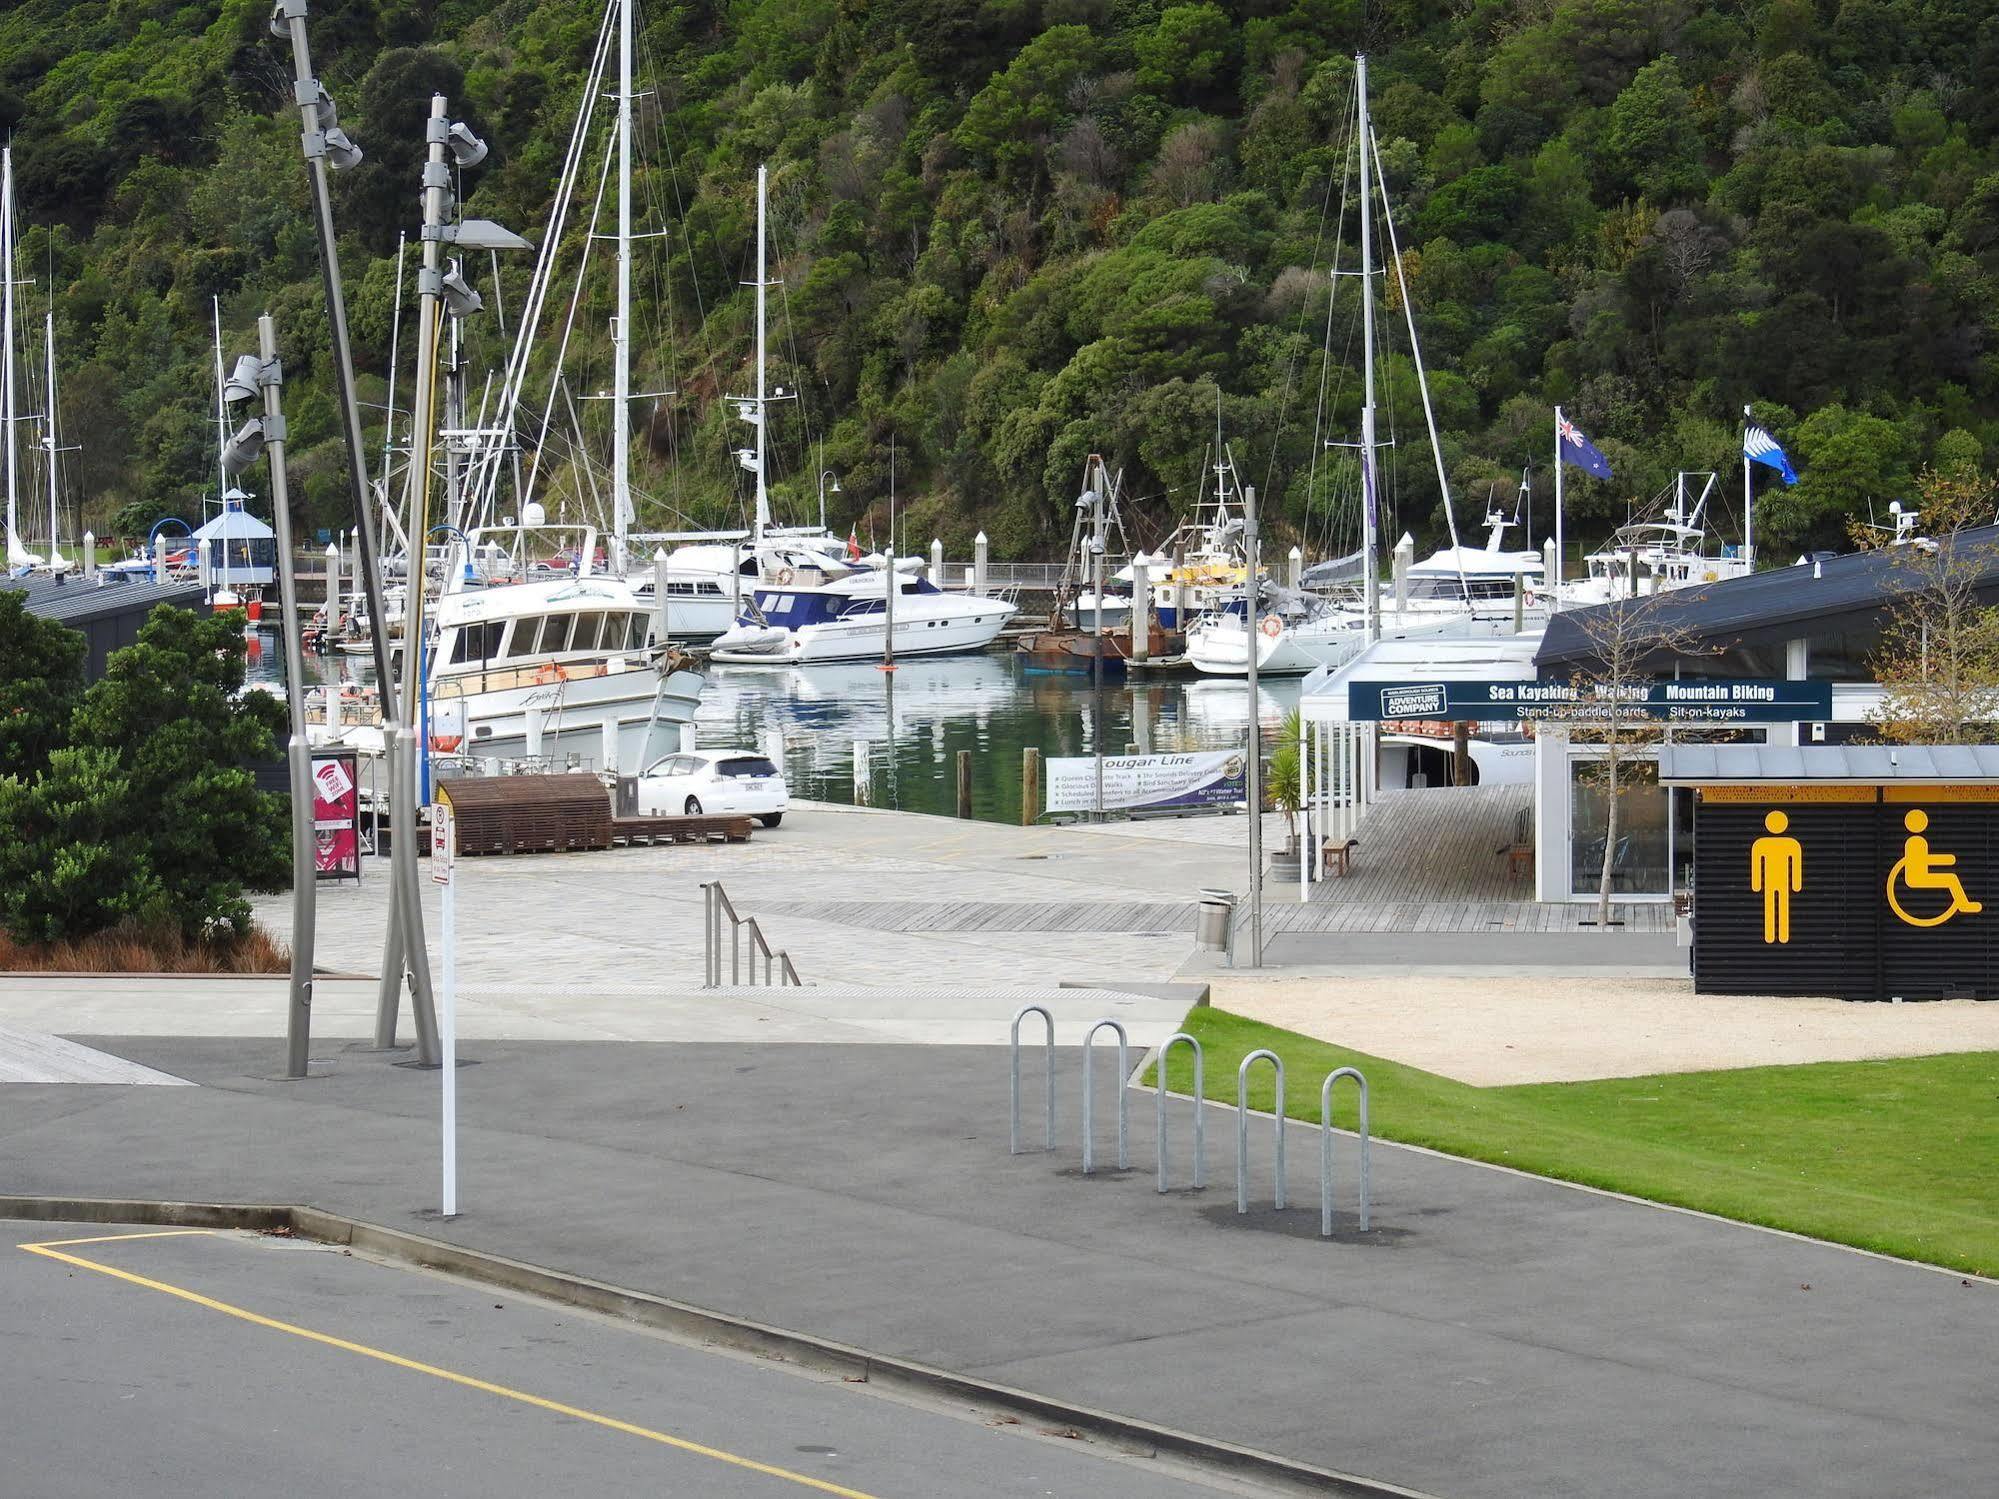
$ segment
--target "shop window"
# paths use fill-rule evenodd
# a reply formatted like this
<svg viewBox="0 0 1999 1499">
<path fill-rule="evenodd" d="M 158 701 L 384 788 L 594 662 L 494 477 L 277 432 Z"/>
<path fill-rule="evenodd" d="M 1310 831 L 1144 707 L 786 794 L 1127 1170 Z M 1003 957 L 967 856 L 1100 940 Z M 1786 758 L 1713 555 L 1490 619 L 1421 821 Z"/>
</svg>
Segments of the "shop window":
<svg viewBox="0 0 1999 1499">
<path fill-rule="evenodd" d="M 1617 897 L 1665 895 L 1670 892 L 1672 834 L 1668 791 L 1659 785 L 1657 761 L 1621 759 L 1618 769 L 1618 826 L 1612 856 L 1612 894 Z M 1600 887 L 1607 832 L 1610 797 L 1608 762 L 1603 756 L 1577 757 L 1570 761 L 1571 835 L 1571 891 L 1578 896 L 1594 895 Z"/>
</svg>

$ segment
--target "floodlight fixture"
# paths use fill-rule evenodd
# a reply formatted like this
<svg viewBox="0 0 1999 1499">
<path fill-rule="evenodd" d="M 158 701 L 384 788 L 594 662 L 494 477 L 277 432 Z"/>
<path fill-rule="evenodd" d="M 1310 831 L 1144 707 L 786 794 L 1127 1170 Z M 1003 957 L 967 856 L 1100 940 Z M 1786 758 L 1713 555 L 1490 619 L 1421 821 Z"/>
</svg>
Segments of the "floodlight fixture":
<svg viewBox="0 0 1999 1499">
<path fill-rule="evenodd" d="M 462 122 L 452 122 L 446 133 L 445 143 L 457 167 L 464 168 L 475 166 L 485 159 L 488 154 L 488 146 Z"/>
<path fill-rule="evenodd" d="M 483 310 L 483 301 L 479 294 L 465 279 L 460 268 L 455 265 L 441 278 L 441 292 L 446 308 L 455 317 L 462 319 Z"/>
<path fill-rule="evenodd" d="M 263 417 L 251 417 L 233 434 L 222 450 L 221 465 L 225 476 L 232 478 L 250 468 L 262 454 L 266 437 Z"/>
<path fill-rule="evenodd" d="M 322 132 L 326 150 L 327 161 L 334 170 L 346 170 L 362 162 L 364 152 L 347 135 L 344 131 L 336 127 L 326 129 Z"/>
<path fill-rule="evenodd" d="M 486 219 L 466 219 L 453 226 L 442 236 L 462 250 L 530 250 L 534 248 L 531 242 L 494 221 Z"/>
<path fill-rule="evenodd" d="M 262 387 L 263 365 L 256 355 L 246 353 L 239 356 L 231 373 L 224 383 L 223 394 L 225 401 L 231 404 L 259 397 Z"/>
</svg>

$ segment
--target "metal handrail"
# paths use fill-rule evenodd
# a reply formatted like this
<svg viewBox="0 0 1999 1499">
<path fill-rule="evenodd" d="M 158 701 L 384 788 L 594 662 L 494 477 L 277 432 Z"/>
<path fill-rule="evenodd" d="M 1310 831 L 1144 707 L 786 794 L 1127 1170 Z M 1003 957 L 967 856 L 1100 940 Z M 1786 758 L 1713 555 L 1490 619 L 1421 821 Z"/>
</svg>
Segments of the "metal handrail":
<svg viewBox="0 0 1999 1499">
<path fill-rule="evenodd" d="M 729 922 L 730 986 L 741 986 L 744 945 L 741 935 L 745 927 L 749 932 L 750 985 L 803 987 L 802 982 L 788 952 L 771 948 L 755 918 L 739 916 L 719 880 L 702 884 L 704 895 L 704 988 L 721 988 L 722 919 L 726 915 Z M 762 977 L 759 981 L 757 957 L 762 954 Z"/>
</svg>

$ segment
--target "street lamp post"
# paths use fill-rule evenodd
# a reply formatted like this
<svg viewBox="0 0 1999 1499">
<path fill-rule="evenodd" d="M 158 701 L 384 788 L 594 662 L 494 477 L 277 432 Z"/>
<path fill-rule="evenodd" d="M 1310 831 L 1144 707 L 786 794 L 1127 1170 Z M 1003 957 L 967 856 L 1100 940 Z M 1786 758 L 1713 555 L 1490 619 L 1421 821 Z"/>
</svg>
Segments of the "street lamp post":
<svg viewBox="0 0 1999 1499">
<path fill-rule="evenodd" d="M 1262 788 L 1258 674 L 1260 541 L 1255 487 L 1242 487 L 1245 529 L 1245 647 L 1248 706 L 1248 755 L 1246 763 L 1246 794 L 1249 817 L 1250 903 L 1252 944 L 1251 968 L 1261 968 L 1263 952 L 1262 897 Z"/>
<path fill-rule="evenodd" d="M 307 0 L 276 0 L 270 23 L 273 35 L 289 41 L 294 59 L 294 96 L 301 115 L 303 152 L 308 166 L 340 410 L 356 526 L 359 569 L 369 614 L 377 690 L 397 833 L 392 868 L 414 844 L 414 816 L 395 800 L 399 748 L 406 742 L 390 660 L 376 527 L 367 480 L 367 462 L 330 198 L 328 171 L 357 165 L 363 153 L 337 126 L 333 102 L 313 72 L 306 29 Z M 408 975 L 418 1036 L 419 1061 L 436 1066 L 439 1054 L 421 909 L 412 880 L 393 880 L 378 999 L 376 1045 L 392 1046 L 404 974 Z M 412 564 L 421 573 L 420 553 Z"/>
<path fill-rule="evenodd" d="M 262 414 L 249 419 L 226 443 L 221 460 L 225 479 L 233 479 L 264 453 L 269 457 L 280 594 L 279 629 L 284 656 L 289 727 L 287 755 L 291 801 L 293 906 L 287 1035 L 286 1075 L 291 1078 L 307 1077 L 316 915 L 315 819 L 304 706 L 304 662 L 300 632 L 303 616 L 299 606 L 285 458 L 286 423 L 281 408 L 282 369 L 278 356 L 274 323 L 269 314 L 259 317 L 259 353 L 241 355 L 222 392 L 226 403 L 261 397 Z"/>
<path fill-rule="evenodd" d="M 825 470 L 818 475 L 818 492 L 819 526 L 822 533 L 826 532 L 826 481 L 829 477 L 833 479 L 832 492 L 836 494 L 841 493 L 838 477 L 830 470 Z"/>
</svg>

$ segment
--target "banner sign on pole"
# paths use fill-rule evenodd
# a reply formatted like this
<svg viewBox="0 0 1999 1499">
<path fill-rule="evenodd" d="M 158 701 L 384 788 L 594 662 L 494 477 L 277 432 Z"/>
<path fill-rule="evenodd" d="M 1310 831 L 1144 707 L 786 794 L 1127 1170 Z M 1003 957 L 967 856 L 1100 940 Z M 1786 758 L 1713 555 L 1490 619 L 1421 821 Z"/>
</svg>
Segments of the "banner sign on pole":
<svg viewBox="0 0 1999 1499">
<path fill-rule="evenodd" d="M 309 761 L 313 790 L 315 878 L 320 880 L 359 879 L 361 874 L 358 786 L 358 755 L 350 751 L 314 754 Z"/>
<path fill-rule="evenodd" d="M 1827 681 L 1688 678 L 1637 683 L 1614 695 L 1609 685 L 1548 680 L 1407 682 L 1351 681 L 1348 685 L 1348 717 L 1352 720 L 1534 721 L 1539 720 L 1587 721 L 1593 709 L 1608 714 L 1614 705 L 1624 714 L 1668 722 L 1721 724 L 1820 721 L 1831 719 L 1831 684 Z"/>
<path fill-rule="evenodd" d="M 1103 757 L 1103 808 L 1154 811 L 1183 810 L 1242 805 L 1246 796 L 1244 755 L 1237 749 L 1214 752 Z M 1048 812 L 1087 811 L 1096 808 L 1098 761 L 1092 757 L 1060 757 L 1044 761 Z"/>
</svg>

